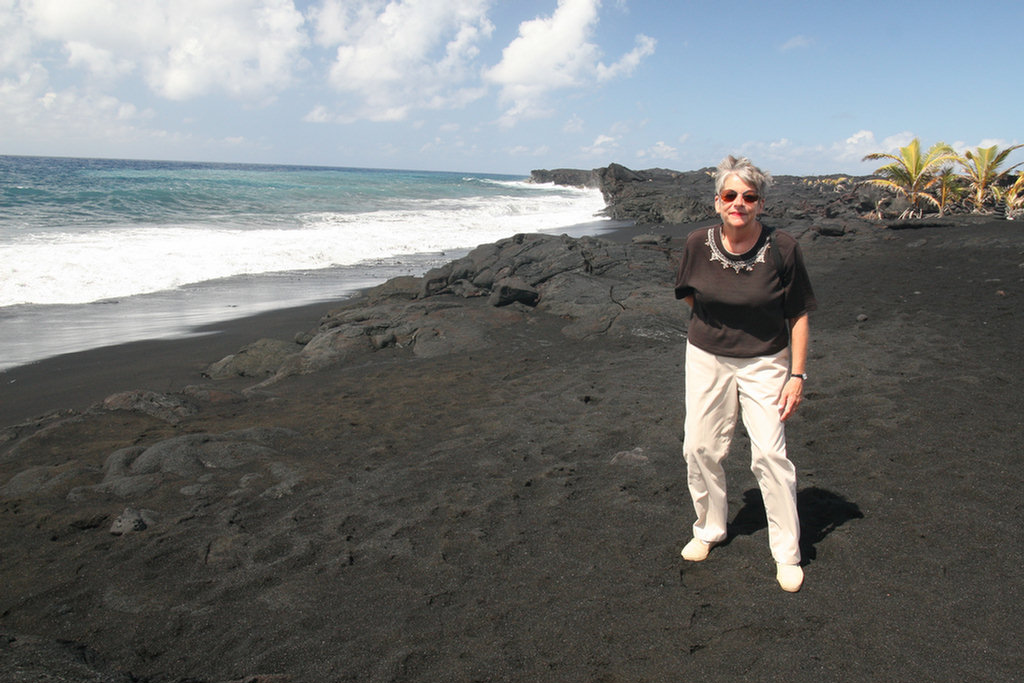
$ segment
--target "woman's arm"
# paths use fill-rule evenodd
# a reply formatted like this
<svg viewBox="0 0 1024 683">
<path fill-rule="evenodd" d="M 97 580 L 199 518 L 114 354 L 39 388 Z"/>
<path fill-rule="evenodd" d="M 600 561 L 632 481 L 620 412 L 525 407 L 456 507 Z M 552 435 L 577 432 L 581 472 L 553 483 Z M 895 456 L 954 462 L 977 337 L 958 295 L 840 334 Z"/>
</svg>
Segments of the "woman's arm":
<svg viewBox="0 0 1024 683">
<path fill-rule="evenodd" d="M 790 346 L 791 362 L 790 371 L 794 374 L 803 374 L 806 370 L 806 365 L 809 337 L 809 315 L 805 313 L 795 318 L 789 320 L 790 330 Z M 784 386 L 780 400 L 780 414 L 783 421 L 787 420 L 794 412 L 802 401 L 804 379 L 797 377 L 790 377 Z"/>
</svg>

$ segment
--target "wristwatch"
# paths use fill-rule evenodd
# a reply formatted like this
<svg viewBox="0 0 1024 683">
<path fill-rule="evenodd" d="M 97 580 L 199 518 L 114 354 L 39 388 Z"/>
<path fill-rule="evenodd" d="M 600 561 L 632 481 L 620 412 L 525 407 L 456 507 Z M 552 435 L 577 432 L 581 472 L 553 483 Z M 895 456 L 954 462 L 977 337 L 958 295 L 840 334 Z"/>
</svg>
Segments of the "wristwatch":
<svg viewBox="0 0 1024 683">
<path fill-rule="evenodd" d="M 801 379 L 805 381 L 809 378 L 808 377 L 807 373 L 792 373 L 791 372 L 790 377 L 796 377 Z"/>
</svg>

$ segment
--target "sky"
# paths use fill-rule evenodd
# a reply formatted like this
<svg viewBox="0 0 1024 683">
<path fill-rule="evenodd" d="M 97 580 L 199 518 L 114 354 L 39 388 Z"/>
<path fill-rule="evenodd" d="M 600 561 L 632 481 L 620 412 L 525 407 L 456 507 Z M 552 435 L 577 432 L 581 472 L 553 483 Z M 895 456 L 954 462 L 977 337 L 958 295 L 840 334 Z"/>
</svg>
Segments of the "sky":
<svg viewBox="0 0 1024 683">
<path fill-rule="evenodd" d="M 745 155 L 773 174 L 868 174 L 881 163 L 861 161 L 868 152 L 893 152 L 917 137 L 924 148 L 941 141 L 963 149 L 1024 142 L 1024 95 L 1019 68 L 1024 2 L 1017 0 L 762 1 L 721 3 L 688 0 L 0 0 L 0 154 L 286 164 L 519 174 L 542 168 L 599 168 L 614 162 L 633 168 L 692 170 L 716 165 L 725 154 Z M 1024 148 L 1013 153 L 1008 164 L 1024 161 Z"/>
</svg>

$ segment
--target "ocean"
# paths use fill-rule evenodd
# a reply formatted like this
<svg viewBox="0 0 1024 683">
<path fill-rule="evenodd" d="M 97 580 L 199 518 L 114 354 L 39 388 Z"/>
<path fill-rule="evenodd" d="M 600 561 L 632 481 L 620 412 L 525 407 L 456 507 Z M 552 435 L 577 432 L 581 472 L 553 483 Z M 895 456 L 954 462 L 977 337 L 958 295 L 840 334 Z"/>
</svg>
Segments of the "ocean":
<svg viewBox="0 0 1024 683">
<path fill-rule="evenodd" d="M 599 191 L 530 183 L 522 176 L 346 168 L 0 156 L 0 370 L 71 352 L 132 341 L 187 336 L 212 323 L 280 308 L 338 300 L 397 275 L 414 275 L 461 256 L 478 245 L 525 232 L 597 234 L 614 225 L 597 214 L 605 206 Z"/>
</svg>

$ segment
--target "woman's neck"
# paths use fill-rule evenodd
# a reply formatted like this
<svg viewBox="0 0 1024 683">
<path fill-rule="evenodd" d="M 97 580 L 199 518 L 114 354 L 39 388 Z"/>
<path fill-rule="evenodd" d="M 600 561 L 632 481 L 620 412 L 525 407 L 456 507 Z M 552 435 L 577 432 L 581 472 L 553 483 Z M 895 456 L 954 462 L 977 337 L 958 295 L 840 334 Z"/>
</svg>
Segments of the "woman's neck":
<svg viewBox="0 0 1024 683">
<path fill-rule="evenodd" d="M 758 221 L 754 221 L 750 226 L 737 227 L 724 225 L 721 226 L 721 237 L 723 245 L 730 253 L 738 255 L 743 254 L 750 250 L 757 242 L 761 234 L 761 225 Z"/>
</svg>

